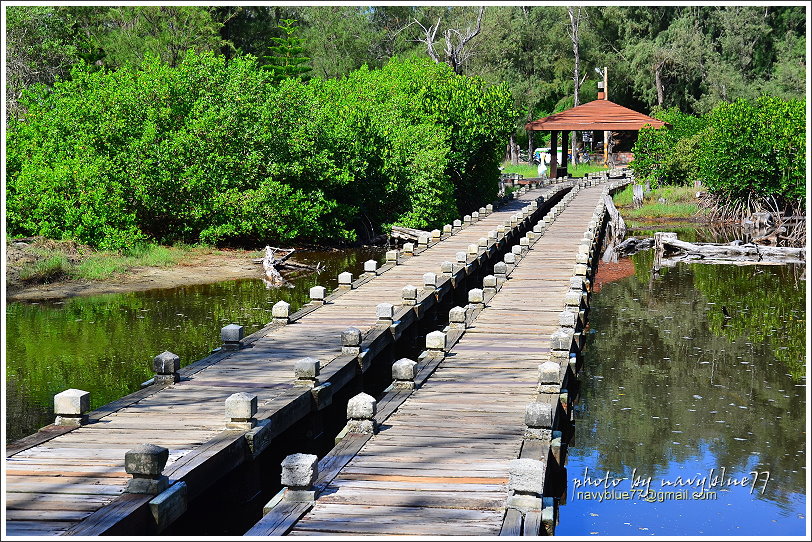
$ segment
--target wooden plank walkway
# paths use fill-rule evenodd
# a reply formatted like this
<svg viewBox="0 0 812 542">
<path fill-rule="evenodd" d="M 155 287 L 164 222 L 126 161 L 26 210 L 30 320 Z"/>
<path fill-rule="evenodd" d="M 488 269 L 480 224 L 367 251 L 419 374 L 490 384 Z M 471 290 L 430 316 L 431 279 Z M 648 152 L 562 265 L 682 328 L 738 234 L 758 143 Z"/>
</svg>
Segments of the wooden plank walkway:
<svg viewBox="0 0 812 542">
<path fill-rule="evenodd" d="M 293 535 L 499 535 L 505 518 L 509 461 L 521 457 L 527 403 L 536 402 L 539 364 L 550 358 L 550 337 L 559 327 L 559 319 L 576 262 L 577 249 L 604 187 L 582 189 L 511 273 L 507 281 L 439 365 L 432 376 L 399 407 L 321 492 L 312 508 L 287 533 Z M 541 512 L 529 514 L 524 524 L 534 521 L 536 535 L 541 527 Z M 255 535 L 264 532 L 256 527 L 246 534 Z"/>
<path fill-rule="evenodd" d="M 258 395 L 258 420 L 284 410 L 288 419 L 295 420 L 312 411 L 309 391 L 293 387 L 293 360 L 308 356 L 317 358 L 329 370 L 330 363 L 341 355 L 341 332 L 351 325 L 366 333 L 376 327 L 375 306 L 386 301 L 399 308 L 401 288 L 409 283 L 421 288 L 423 272 L 438 272 L 442 261 L 455 261 L 455 256 L 509 218 L 532 199 L 563 187 L 559 185 L 532 191 L 369 281 L 358 289 L 350 290 L 287 326 L 271 326 L 252 339 L 250 347 L 234 353 L 221 352 L 183 370 L 183 381 L 168 387 L 151 386 L 90 414 L 90 424 L 68 432 L 52 429 L 7 449 L 6 468 L 6 534 L 15 535 L 100 534 L 145 507 L 151 497 L 122 495 L 130 476 L 124 473 L 124 452 L 146 442 L 169 448 L 170 454 L 164 473 L 171 481 L 186 480 L 190 499 L 202 493 L 222 473 L 227 473 L 244 447 L 241 431 L 224 431 L 224 402 L 232 393 L 243 392 Z M 194 474 L 202 464 L 216 465 L 206 476 Z M 274 424 L 274 436 L 286 428 Z"/>
</svg>

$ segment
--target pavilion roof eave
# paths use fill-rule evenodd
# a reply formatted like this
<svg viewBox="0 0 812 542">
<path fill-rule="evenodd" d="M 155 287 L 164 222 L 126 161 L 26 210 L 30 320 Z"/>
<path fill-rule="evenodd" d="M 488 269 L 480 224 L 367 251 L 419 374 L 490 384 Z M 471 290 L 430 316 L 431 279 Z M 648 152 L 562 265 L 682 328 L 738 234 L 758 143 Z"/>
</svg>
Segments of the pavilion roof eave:
<svg viewBox="0 0 812 542">
<path fill-rule="evenodd" d="M 647 125 L 656 128 L 668 125 L 663 121 L 659 120 L 606 100 L 601 99 L 592 101 L 552 115 L 530 122 L 525 125 L 526 130 L 545 131 L 602 131 L 606 130 L 623 131 L 636 131 Z"/>
</svg>

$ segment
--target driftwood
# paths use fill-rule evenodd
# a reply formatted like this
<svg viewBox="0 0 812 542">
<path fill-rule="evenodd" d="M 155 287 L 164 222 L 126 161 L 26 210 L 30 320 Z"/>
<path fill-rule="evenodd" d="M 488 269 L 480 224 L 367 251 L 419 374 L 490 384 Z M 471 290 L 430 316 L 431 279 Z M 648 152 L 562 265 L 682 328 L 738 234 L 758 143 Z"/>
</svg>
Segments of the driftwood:
<svg viewBox="0 0 812 542">
<path fill-rule="evenodd" d="M 740 265 L 776 265 L 792 263 L 799 264 L 805 264 L 805 249 L 801 248 L 766 246 L 737 241 L 727 244 L 703 243 L 691 243 L 678 240 L 676 233 L 662 232 L 657 232 L 654 237 L 655 259 L 654 270 L 664 266 L 672 266 L 679 262 L 706 263 Z"/>
<path fill-rule="evenodd" d="M 633 204 L 635 209 L 642 207 L 644 193 L 642 185 L 635 184 L 633 187 Z"/>
<path fill-rule="evenodd" d="M 407 241 L 417 241 L 420 235 L 431 235 L 429 232 L 422 230 L 397 226 L 393 226 L 390 236 L 394 238 L 401 239 Z"/>
<path fill-rule="evenodd" d="M 625 223 L 622 217 L 615 207 L 611 196 L 605 194 L 604 201 L 610 220 L 607 226 L 606 239 L 606 247 L 603 254 L 602 261 L 607 262 L 617 262 L 617 255 L 614 248 L 624 239 L 626 232 L 626 228 Z"/>
<path fill-rule="evenodd" d="M 654 244 L 654 238 L 645 238 L 639 239 L 635 237 L 631 237 L 614 247 L 615 253 L 620 256 L 628 256 L 644 250 L 653 248 Z"/>
</svg>

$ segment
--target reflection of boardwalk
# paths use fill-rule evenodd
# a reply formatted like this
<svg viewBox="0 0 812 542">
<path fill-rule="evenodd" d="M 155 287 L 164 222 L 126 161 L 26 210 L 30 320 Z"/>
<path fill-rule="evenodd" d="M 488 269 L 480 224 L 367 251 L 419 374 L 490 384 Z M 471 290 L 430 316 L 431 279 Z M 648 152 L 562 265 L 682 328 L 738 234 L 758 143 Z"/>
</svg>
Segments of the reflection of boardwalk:
<svg viewBox="0 0 812 542">
<path fill-rule="evenodd" d="M 508 494 L 508 462 L 521 456 L 526 404 L 537 401 L 538 365 L 550 359 L 550 336 L 560 327 L 559 319 L 573 272 L 579 244 L 600 196 L 601 187 L 583 189 L 516 267 L 508 280 L 442 361 L 433 375 L 398 408 L 329 484 L 315 502 L 314 508 L 295 524 L 289 534 L 384 535 L 499 535 L 505 517 Z"/>
<path fill-rule="evenodd" d="M 225 431 L 224 402 L 232 393 L 243 392 L 258 396 L 257 419 L 265 419 L 284 411 L 284 422 L 291 424 L 311 412 L 310 391 L 293 387 L 293 361 L 306 356 L 317 358 L 326 369 L 342 353 L 341 332 L 351 325 L 365 333 L 376 325 L 376 304 L 385 302 L 401 306 L 401 288 L 409 283 L 421 288 L 425 272 L 439 273 L 442 261 L 456 261 L 455 255 L 487 235 L 518 210 L 552 188 L 534 190 L 372 280 L 286 326 L 280 327 L 254 340 L 252 346 L 233 354 L 221 353 L 186 369 L 182 381 L 165 389 L 147 388 L 91 414 L 89 424 L 69 432 L 53 429 L 50 440 L 42 432 L 26 445 L 10 446 L 6 461 L 6 529 L 12 535 L 98 534 L 128 515 L 150 520 L 147 504 L 152 496 L 122 494 L 130 476 L 124 473 L 124 452 L 147 442 L 169 448 L 169 460 L 163 472 L 172 481 L 186 481 L 190 500 L 204 492 L 244 455 L 245 443 L 242 431 Z M 204 476 L 196 472 L 204 465 L 212 465 Z M 274 436 L 286 428 L 274 423 Z"/>
</svg>

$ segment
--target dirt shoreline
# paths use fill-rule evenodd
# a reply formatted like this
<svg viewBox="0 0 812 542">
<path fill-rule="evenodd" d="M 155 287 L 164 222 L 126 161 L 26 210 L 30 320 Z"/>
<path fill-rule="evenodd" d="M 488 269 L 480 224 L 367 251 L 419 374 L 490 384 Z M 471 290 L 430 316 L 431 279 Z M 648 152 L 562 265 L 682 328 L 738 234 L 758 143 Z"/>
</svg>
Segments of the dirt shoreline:
<svg viewBox="0 0 812 542">
<path fill-rule="evenodd" d="M 109 279 L 97 281 L 83 280 L 62 280 L 44 284 L 27 285 L 16 281 L 8 282 L 8 272 L 4 278 L 7 301 L 34 301 L 116 293 L 122 293 L 209 283 L 242 278 L 259 278 L 263 276 L 262 266 L 253 262 L 252 252 L 235 250 L 233 254 L 214 253 L 193 256 L 188 260 L 171 267 L 134 267 Z"/>
</svg>

